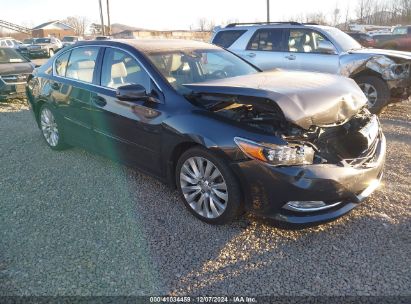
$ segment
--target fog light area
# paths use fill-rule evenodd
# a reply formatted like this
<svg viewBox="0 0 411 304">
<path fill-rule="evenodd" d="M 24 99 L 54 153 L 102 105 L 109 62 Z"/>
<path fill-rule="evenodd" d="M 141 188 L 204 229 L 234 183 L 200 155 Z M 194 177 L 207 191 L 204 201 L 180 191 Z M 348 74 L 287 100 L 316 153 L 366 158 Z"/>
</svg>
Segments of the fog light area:
<svg viewBox="0 0 411 304">
<path fill-rule="evenodd" d="M 327 205 L 325 202 L 321 201 L 291 201 L 289 202 L 283 206 L 283 209 L 294 211 L 303 212 L 309 212 L 318 211 L 331 208 L 340 204 L 342 202 L 339 202 L 332 204 Z"/>
</svg>

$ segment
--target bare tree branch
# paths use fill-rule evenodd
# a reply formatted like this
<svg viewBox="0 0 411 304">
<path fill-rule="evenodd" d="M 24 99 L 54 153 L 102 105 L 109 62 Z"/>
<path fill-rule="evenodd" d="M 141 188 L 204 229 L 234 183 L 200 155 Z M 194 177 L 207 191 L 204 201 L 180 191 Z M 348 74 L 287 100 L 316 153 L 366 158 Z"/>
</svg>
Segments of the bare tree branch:
<svg viewBox="0 0 411 304">
<path fill-rule="evenodd" d="M 76 35 L 80 36 L 84 36 L 86 30 L 89 24 L 90 24 L 87 18 L 88 17 L 80 16 L 69 16 L 71 17 L 67 17 L 63 22 L 73 27 Z"/>
</svg>

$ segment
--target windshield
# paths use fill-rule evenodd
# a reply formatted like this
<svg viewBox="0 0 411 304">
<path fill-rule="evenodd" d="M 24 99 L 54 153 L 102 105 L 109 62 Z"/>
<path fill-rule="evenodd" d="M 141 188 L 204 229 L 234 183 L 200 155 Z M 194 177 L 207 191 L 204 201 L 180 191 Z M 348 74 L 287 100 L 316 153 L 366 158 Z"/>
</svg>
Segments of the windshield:
<svg viewBox="0 0 411 304">
<path fill-rule="evenodd" d="M 193 49 L 181 51 L 158 52 L 147 54 L 151 61 L 174 88 L 181 94 L 188 93 L 190 90 L 184 87 L 183 84 L 196 83 L 206 81 L 251 74 L 259 72 L 257 69 L 236 56 L 225 50 L 213 49 Z"/>
<path fill-rule="evenodd" d="M 394 29 L 392 33 L 395 35 L 406 35 L 407 33 L 407 27 L 398 27 L 394 28 Z"/>
<path fill-rule="evenodd" d="M 11 63 L 16 63 L 29 62 L 25 58 L 13 49 L 9 48 L 1 48 L 0 51 L 0 64 Z"/>
<path fill-rule="evenodd" d="M 39 38 L 35 40 L 35 43 L 50 43 L 51 41 L 51 39 L 47 38 Z"/>
<path fill-rule="evenodd" d="M 64 37 L 62 41 L 65 42 L 70 42 L 77 41 L 76 37 L 66 37 L 68 36 Z"/>
<path fill-rule="evenodd" d="M 347 34 L 340 30 L 336 28 L 333 28 L 329 27 L 331 28 L 326 28 L 324 29 L 341 47 L 345 52 L 352 50 L 359 49 L 363 48 L 357 41 Z"/>
<path fill-rule="evenodd" d="M 34 43 L 34 39 L 24 39 L 23 42 L 25 44 L 30 44 Z"/>
</svg>

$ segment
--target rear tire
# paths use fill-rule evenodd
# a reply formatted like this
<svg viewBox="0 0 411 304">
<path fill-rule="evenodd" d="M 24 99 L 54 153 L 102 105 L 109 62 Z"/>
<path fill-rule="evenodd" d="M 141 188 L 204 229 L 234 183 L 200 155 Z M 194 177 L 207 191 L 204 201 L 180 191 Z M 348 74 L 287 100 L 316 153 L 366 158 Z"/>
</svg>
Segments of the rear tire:
<svg viewBox="0 0 411 304">
<path fill-rule="evenodd" d="M 212 152 L 202 147 L 195 147 L 188 150 L 182 154 L 177 163 L 175 176 L 177 188 L 184 203 L 188 210 L 195 216 L 206 223 L 213 224 L 224 224 L 230 222 L 241 214 L 243 209 L 241 189 L 235 177 L 228 165 Z"/>
<path fill-rule="evenodd" d="M 58 121 L 56 117 L 55 113 L 51 106 L 45 103 L 41 107 L 39 111 L 38 118 L 39 127 L 46 142 L 49 147 L 54 150 L 63 150 L 69 147 L 64 141 L 61 125 Z"/>
<path fill-rule="evenodd" d="M 385 81 L 380 78 L 376 76 L 362 76 L 355 78 L 355 80 L 362 90 L 368 99 L 368 108 L 371 113 L 377 114 L 381 113 L 384 107 L 389 103 L 390 99 L 390 91 L 388 85 Z"/>
</svg>

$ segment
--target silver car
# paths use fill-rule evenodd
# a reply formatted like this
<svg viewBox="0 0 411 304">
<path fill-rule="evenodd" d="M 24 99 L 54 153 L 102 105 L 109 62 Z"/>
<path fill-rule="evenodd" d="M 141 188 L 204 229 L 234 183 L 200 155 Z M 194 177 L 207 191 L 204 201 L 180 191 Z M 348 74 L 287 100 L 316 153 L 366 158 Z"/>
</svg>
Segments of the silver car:
<svg viewBox="0 0 411 304">
<path fill-rule="evenodd" d="M 408 98 L 411 93 L 411 79 L 410 75 L 411 53 L 404 52 L 364 48 L 350 36 L 338 29 L 333 27 L 310 24 L 304 24 L 293 22 L 279 22 L 277 23 L 240 23 L 231 24 L 223 28 L 216 29 L 212 38 L 212 42 L 229 50 L 263 70 L 270 70 L 276 68 L 331 73 L 353 78 L 358 84 L 368 98 L 368 106 L 372 112 L 379 113 L 385 105 L 394 100 Z"/>
<path fill-rule="evenodd" d="M 33 44 L 27 47 L 29 56 L 32 57 L 51 57 L 59 50 L 63 47 L 63 46 L 60 40 L 56 38 L 52 37 L 48 38 L 48 37 L 44 38 L 36 38 Z"/>
</svg>

